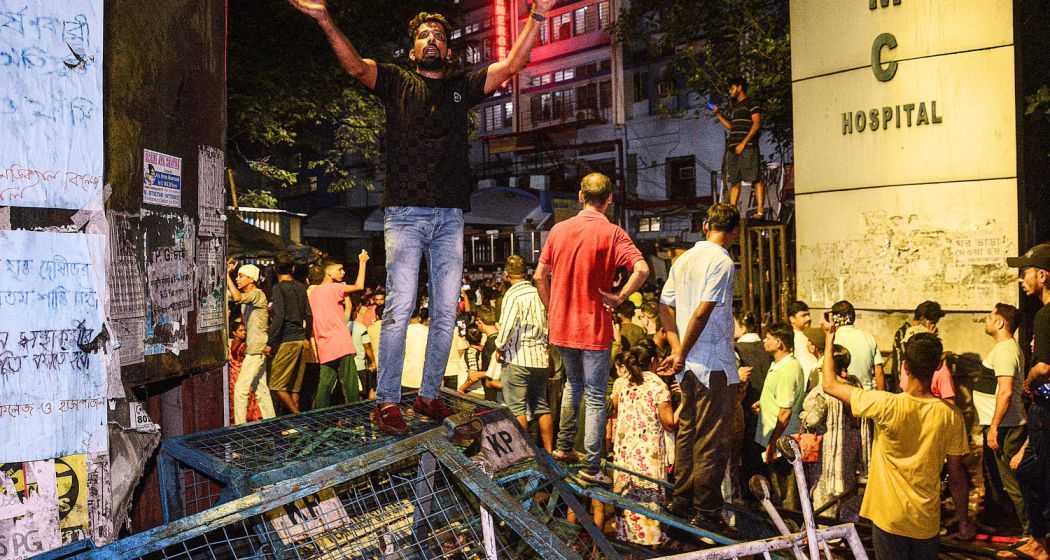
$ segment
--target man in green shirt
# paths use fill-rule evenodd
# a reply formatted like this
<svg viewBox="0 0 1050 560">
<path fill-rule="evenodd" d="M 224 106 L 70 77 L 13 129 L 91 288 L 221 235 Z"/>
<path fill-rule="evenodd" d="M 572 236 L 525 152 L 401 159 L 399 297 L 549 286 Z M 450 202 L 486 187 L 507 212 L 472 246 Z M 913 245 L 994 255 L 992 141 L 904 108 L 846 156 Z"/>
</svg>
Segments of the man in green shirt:
<svg viewBox="0 0 1050 560">
<path fill-rule="evenodd" d="M 753 440 L 764 449 L 763 460 L 769 467 L 771 483 L 785 506 L 792 506 L 797 498 L 797 492 L 792 475 L 792 467 L 787 461 L 779 457 L 775 443 L 783 436 L 799 432 L 799 418 L 805 393 L 806 382 L 801 365 L 793 355 L 794 335 L 791 327 L 783 323 L 776 323 L 769 328 L 763 342 L 765 350 L 771 354 L 774 362 L 768 371 L 759 401 L 754 407 L 760 417 Z"/>
</svg>

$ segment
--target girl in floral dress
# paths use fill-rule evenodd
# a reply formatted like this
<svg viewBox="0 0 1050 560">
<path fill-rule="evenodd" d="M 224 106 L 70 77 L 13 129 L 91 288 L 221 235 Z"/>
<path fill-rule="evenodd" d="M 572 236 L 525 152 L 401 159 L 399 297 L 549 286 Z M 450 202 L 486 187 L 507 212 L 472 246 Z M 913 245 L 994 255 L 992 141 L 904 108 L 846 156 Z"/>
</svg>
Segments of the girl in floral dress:
<svg viewBox="0 0 1050 560">
<path fill-rule="evenodd" d="M 677 424 L 677 414 L 672 410 L 671 393 L 667 385 L 660 377 L 648 370 L 652 368 L 653 359 L 648 349 L 643 346 L 637 346 L 616 356 L 616 365 L 619 376 L 615 382 L 611 393 L 612 417 L 615 421 L 615 429 L 613 437 L 614 461 L 617 465 L 655 480 L 665 480 L 668 461 L 668 449 L 665 443 L 665 430 L 674 430 Z M 619 539 L 645 546 L 658 546 L 666 540 L 658 521 L 624 510 L 617 524 Z M 613 490 L 656 511 L 665 503 L 664 490 L 654 482 L 616 470 L 613 477 Z"/>
</svg>

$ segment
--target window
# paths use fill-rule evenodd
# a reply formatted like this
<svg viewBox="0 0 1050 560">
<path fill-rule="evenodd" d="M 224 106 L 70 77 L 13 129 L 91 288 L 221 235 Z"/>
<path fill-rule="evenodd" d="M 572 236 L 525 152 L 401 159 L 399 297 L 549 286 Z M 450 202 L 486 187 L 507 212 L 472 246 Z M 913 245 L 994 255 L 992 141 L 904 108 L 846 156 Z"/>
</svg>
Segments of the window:
<svg viewBox="0 0 1050 560">
<path fill-rule="evenodd" d="M 657 95 L 662 98 L 671 96 L 674 92 L 675 87 L 673 81 L 669 80 L 662 80 L 657 83 Z"/>
<path fill-rule="evenodd" d="M 557 82 L 565 81 L 573 79 L 575 76 L 575 68 L 569 68 L 567 69 L 559 70 L 554 73 L 554 81 Z"/>
<path fill-rule="evenodd" d="M 635 102 L 644 101 L 648 99 L 648 72 L 638 72 L 633 75 L 634 94 L 633 98 Z"/>
<path fill-rule="evenodd" d="M 502 114 L 501 116 L 502 109 L 501 105 L 492 105 L 484 108 L 484 129 L 487 131 L 492 131 L 498 128 L 497 123 L 501 123 L 502 119 Z"/>
<path fill-rule="evenodd" d="M 552 20 L 552 29 L 553 33 L 552 42 L 570 38 L 572 35 L 572 12 L 568 12 L 555 16 Z"/>
<path fill-rule="evenodd" d="M 587 25 L 587 14 L 591 7 L 589 6 L 585 6 L 575 10 L 574 14 L 575 26 L 575 34 L 579 35 L 588 32 Z"/>
<path fill-rule="evenodd" d="M 546 85 L 552 82 L 552 74 L 548 73 L 546 73 L 541 76 L 541 85 Z"/>
<path fill-rule="evenodd" d="M 482 60 L 487 62 L 493 60 L 493 42 L 491 38 L 485 38 L 482 42 Z"/>
<path fill-rule="evenodd" d="M 476 45 L 467 45 L 465 50 L 465 54 L 466 62 L 472 65 L 481 63 L 481 53 Z"/>
<path fill-rule="evenodd" d="M 472 23 L 474 24 L 469 24 L 465 26 L 464 31 L 464 35 L 467 35 L 478 32 L 480 28 L 480 23 Z"/>
<path fill-rule="evenodd" d="M 650 217 L 643 217 L 639 219 L 639 232 L 657 232 L 661 231 L 661 217 L 655 216 Z"/>
<path fill-rule="evenodd" d="M 550 42 L 548 22 L 546 21 L 536 23 L 539 27 L 539 44 L 546 44 Z"/>
<path fill-rule="evenodd" d="M 451 32 L 450 39 L 453 40 L 460 38 L 462 35 L 462 29 L 460 28 L 456 28 Z"/>
<path fill-rule="evenodd" d="M 609 28 L 610 24 L 610 4 L 607 0 L 598 3 L 598 9 L 600 26 L 603 30 Z"/>
<path fill-rule="evenodd" d="M 602 109 L 607 109 L 611 107 L 612 103 L 612 98 L 611 81 L 607 80 L 599 83 L 599 107 Z"/>
<path fill-rule="evenodd" d="M 695 156 L 690 155 L 682 157 L 668 158 L 666 168 L 667 193 L 669 199 L 673 199 L 692 198 L 696 196 L 696 191 Z"/>
<path fill-rule="evenodd" d="M 598 101 L 597 96 L 597 85 L 593 83 L 576 88 L 576 94 L 578 101 L 578 109 L 582 110 L 589 109 L 597 109 L 597 105 Z"/>
<path fill-rule="evenodd" d="M 511 127 L 513 122 L 513 103 L 509 102 L 503 103 L 503 120 L 502 124 L 504 128 Z"/>
</svg>

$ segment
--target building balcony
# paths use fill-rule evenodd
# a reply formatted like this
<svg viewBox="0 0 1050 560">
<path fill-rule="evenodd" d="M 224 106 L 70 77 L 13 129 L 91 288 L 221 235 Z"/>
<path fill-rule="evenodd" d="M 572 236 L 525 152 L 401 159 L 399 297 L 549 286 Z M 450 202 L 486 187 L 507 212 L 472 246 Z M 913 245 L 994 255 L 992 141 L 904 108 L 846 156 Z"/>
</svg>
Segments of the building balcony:
<svg viewBox="0 0 1050 560">
<path fill-rule="evenodd" d="M 599 108 L 594 102 L 581 103 L 577 101 L 572 102 L 534 103 L 532 107 L 519 112 L 519 130 L 523 132 L 560 127 L 581 127 L 596 124 L 608 123 L 612 116 L 612 107 Z"/>
</svg>

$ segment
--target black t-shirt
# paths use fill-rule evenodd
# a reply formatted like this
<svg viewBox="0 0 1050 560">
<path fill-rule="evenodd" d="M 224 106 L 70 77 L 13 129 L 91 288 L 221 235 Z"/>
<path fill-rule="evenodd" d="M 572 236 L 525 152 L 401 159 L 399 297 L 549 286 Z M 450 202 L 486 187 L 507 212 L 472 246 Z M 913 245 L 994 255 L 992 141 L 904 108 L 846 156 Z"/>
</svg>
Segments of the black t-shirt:
<svg viewBox="0 0 1050 560">
<path fill-rule="evenodd" d="M 731 125 L 727 142 L 729 147 L 734 148 L 746 137 L 752 126 L 752 114 L 760 114 L 760 108 L 757 103 L 749 97 L 742 102 L 732 101 L 729 108 L 729 118 Z M 758 145 L 759 132 L 756 132 L 755 136 L 749 141 L 749 145 L 754 146 Z"/>
<path fill-rule="evenodd" d="M 1032 364 L 1041 363 L 1039 362 L 1050 364 L 1050 303 L 1042 307 L 1035 315 L 1033 328 L 1034 334 L 1034 350 Z"/>
<path fill-rule="evenodd" d="M 458 73 L 443 79 L 433 79 L 391 64 L 378 64 L 374 91 L 384 104 L 386 115 L 385 154 L 386 176 L 383 206 L 409 206 L 459 208 L 468 211 L 471 188 L 468 155 L 468 136 L 469 110 L 485 99 L 484 86 L 487 75 L 487 68 L 468 73 Z"/>
<path fill-rule="evenodd" d="M 284 342 L 307 340 L 306 329 L 312 322 L 312 315 L 305 289 L 301 283 L 284 281 L 274 285 L 272 293 L 272 306 L 271 319 L 268 332 L 268 344 L 275 351 L 280 344 Z"/>
</svg>

